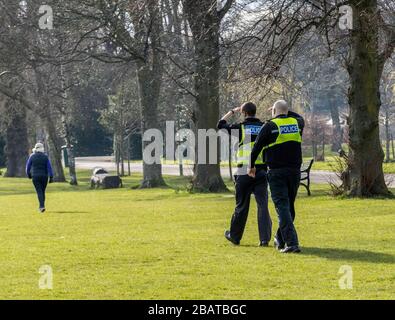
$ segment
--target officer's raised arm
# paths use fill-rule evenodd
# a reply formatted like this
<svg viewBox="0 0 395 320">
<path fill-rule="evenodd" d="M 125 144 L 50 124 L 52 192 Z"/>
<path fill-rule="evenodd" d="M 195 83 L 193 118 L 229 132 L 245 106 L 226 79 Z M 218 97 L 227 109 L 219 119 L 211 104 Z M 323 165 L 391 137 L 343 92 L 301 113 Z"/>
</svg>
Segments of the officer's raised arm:
<svg viewBox="0 0 395 320">
<path fill-rule="evenodd" d="M 220 119 L 217 125 L 217 128 L 220 130 L 224 129 L 228 131 L 230 134 L 232 129 L 238 129 L 239 126 L 235 126 L 230 124 L 228 124 L 228 120 L 234 115 L 240 113 L 241 113 L 241 107 L 238 107 L 231 110 Z"/>
<path fill-rule="evenodd" d="M 291 111 L 288 111 L 288 116 L 297 119 L 301 135 L 303 132 L 303 130 L 305 126 L 305 121 L 303 117 L 297 113 L 293 111 L 289 110 Z"/>
</svg>

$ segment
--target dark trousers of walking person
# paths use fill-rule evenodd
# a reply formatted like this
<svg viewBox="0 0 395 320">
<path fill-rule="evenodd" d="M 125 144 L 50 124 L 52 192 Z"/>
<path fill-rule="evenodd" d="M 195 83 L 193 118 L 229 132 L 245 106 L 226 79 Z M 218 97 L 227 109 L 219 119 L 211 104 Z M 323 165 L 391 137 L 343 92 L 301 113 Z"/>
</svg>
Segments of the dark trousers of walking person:
<svg viewBox="0 0 395 320">
<path fill-rule="evenodd" d="M 282 247 L 285 243 L 289 247 L 299 245 L 297 233 L 294 225 L 295 215 L 295 201 L 300 183 L 300 170 L 292 168 L 282 168 L 278 169 L 273 169 L 268 172 L 268 180 L 271 192 L 271 196 L 275 206 L 279 221 L 279 227 L 276 236 L 278 242 Z"/>
<path fill-rule="evenodd" d="M 268 194 L 267 179 L 265 170 L 259 170 L 256 175 L 255 179 L 250 177 L 247 175 L 235 175 L 236 185 L 235 183 L 236 191 L 236 208 L 231 221 L 230 236 L 235 240 L 239 242 L 243 235 L 248 216 L 251 194 L 254 194 L 257 203 L 258 223 L 259 236 L 261 242 L 269 243 L 272 231 L 272 222 L 269 214 L 268 205 Z"/>
<path fill-rule="evenodd" d="M 32 178 L 33 182 L 38 198 L 40 206 L 40 208 L 45 208 L 45 193 L 48 182 L 48 177 L 46 176 L 38 176 Z"/>
</svg>

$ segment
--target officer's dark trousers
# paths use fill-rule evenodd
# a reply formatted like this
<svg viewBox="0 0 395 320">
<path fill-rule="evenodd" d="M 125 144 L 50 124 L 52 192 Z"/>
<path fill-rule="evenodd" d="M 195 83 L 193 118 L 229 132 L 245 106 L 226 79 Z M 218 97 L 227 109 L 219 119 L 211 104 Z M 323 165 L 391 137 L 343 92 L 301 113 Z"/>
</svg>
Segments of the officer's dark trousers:
<svg viewBox="0 0 395 320">
<path fill-rule="evenodd" d="M 40 208 L 45 208 L 45 193 L 48 181 L 48 177 L 44 176 L 37 176 L 32 178 L 33 182 L 38 198 L 40 206 Z"/>
<path fill-rule="evenodd" d="M 233 239 L 237 241 L 240 241 L 243 235 L 248 216 L 251 194 L 254 193 L 257 204 L 258 222 L 259 237 L 261 242 L 269 242 L 271 238 L 272 228 L 272 222 L 269 214 L 268 205 L 268 192 L 266 171 L 262 170 L 259 170 L 256 175 L 256 179 L 252 178 L 247 175 L 235 175 L 236 185 L 235 183 L 236 191 L 236 207 L 231 222 L 230 234 Z"/>
<path fill-rule="evenodd" d="M 278 241 L 282 246 L 284 243 L 288 246 L 292 246 L 299 245 L 297 233 L 294 226 L 295 212 L 295 207 L 294 205 L 300 183 L 300 170 L 291 168 L 282 168 L 280 169 L 273 169 L 268 172 L 268 178 L 271 194 L 277 213 L 279 221 L 279 228 L 276 235 Z"/>
</svg>

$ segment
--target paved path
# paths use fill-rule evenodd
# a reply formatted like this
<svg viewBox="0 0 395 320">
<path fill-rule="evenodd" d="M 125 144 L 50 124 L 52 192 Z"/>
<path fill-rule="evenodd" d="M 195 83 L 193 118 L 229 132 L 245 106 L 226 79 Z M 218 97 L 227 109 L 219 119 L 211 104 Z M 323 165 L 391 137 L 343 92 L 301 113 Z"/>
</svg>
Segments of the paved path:
<svg viewBox="0 0 395 320">
<path fill-rule="evenodd" d="M 115 171 L 116 169 L 115 164 L 112 157 L 88 157 L 84 158 L 76 158 L 76 164 L 77 168 L 82 169 L 88 169 L 90 170 L 96 167 L 102 167 L 110 171 Z M 325 171 L 311 171 L 311 177 L 312 183 L 322 184 L 326 184 L 330 181 L 337 182 L 338 184 L 339 180 L 334 172 Z M 179 167 L 175 165 L 166 164 L 162 166 L 163 174 L 166 175 L 179 175 Z M 142 173 L 142 163 L 131 163 L 131 169 L 132 173 Z M 395 188 L 395 174 L 389 174 L 385 177 L 390 182 L 390 187 Z M 192 175 L 192 165 L 184 165 L 184 175 Z M 229 177 L 229 171 L 228 167 L 221 167 L 221 172 L 224 177 Z M 125 165 L 125 169 L 127 170 L 127 165 Z"/>
</svg>

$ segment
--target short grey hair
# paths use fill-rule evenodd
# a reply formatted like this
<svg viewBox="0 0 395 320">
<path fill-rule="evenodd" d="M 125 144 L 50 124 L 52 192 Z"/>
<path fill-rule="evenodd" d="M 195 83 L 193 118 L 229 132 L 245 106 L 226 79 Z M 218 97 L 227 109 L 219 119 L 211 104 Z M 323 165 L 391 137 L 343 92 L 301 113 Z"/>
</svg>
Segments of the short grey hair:
<svg viewBox="0 0 395 320">
<path fill-rule="evenodd" d="M 288 104 L 285 100 L 279 100 L 274 103 L 273 108 L 274 109 L 276 110 L 278 114 L 284 114 L 288 113 L 289 109 Z"/>
</svg>

